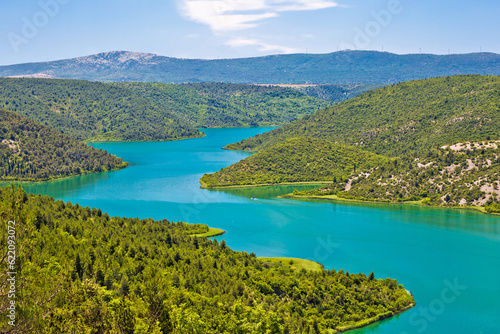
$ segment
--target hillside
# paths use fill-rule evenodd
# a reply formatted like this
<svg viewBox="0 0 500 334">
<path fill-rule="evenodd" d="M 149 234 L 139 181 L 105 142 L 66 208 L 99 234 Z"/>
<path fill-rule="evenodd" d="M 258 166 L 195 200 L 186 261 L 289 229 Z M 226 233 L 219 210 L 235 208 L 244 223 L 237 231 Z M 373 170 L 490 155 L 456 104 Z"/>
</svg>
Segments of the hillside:
<svg viewBox="0 0 500 334">
<path fill-rule="evenodd" d="M 366 169 L 361 173 L 337 179 L 335 183 L 331 183 L 316 190 L 294 193 L 295 197 L 311 196 L 320 198 L 343 199 L 384 202 L 420 202 L 427 205 L 458 207 L 482 207 L 487 213 L 500 213 L 500 142 L 486 142 L 476 143 L 460 143 L 431 150 L 424 156 L 419 158 L 405 156 L 380 165 L 375 168 Z"/>
<path fill-rule="evenodd" d="M 362 84 L 342 85 L 339 84 L 335 85 L 319 85 L 291 86 L 295 89 L 308 95 L 312 97 L 329 100 L 336 102 L 341 102 L 357 96 L 369 90 L 373 90 L 384 86 L 384 84 Z"/>
<path fill-rule="evenodd" d="M 301 136 L 316 137 L 335 142 L 355 146 L 371 152 L 388 156 L 396 156 L 423 151 L 440 146 L 469 141 L 500 140 L 500 77 L 484 76 L 455 76 L 422 80 L 402 83 L 367 92 L 354 98 L 274 130 L 226 147 L 228 149 L 257 151 L 269 147 L 286 139 Z"/>
<path fill-rule="evenodd" d="M 215 83 L 207 83 L 176 85 L 157 83 L 116 83 L 116 87 L 125 88 L 167 110 L 171 111 L 176 117 L 197 128 L 228 127 L 273 126 L 277 126 L 285 124 L 330 106 L 332 102 L 310 97 L 305 94 L 291 88 L 269 87 L 250 85 Z"/>
<path fill-rule="evenodd" d="M 105 151 L 96 149 L 79 142 L 75 139 L 43 125 L 4 109 L 0 109 L 0 181 L 44 181 L 71 176 L 122 168 L 128 166 L 121 159 L 109 154 Z"/>
<path fill-rule="evenodd" d="M 191 236 L 209 230 L 206 226 L 147 219 L 111 217 L 97 209 L 62 202 L 46 196 L 27 195 L 23 189 L 0 188 L 0 215 L 5 222 L 5 227 L 14 238 L 0 238 L 0 247 L 4 259 L 11 244 L 17 250 L 14 262 L 1 261 L 0 286 L 3 292 L 11 288 L 11 280 L 15 279 L 15 327 L 18 332 L 44 333 L 278 333 L 333 333 L 335 329 L 362 326 L 394 315 L 415 305 L 413 298 L 397 281 L 389 278 L 377 280 L 375 274 L 351 274 L 342 270 L 295 270 L 291 265 L 257 259 L 253 253 L 232 251 L 224 242 Z M 0 311 L 6 315 L 14 297 L 5 295 L 0 301 Z M 0 331 L 11 330 L 8 316 L 0 319 Z"/>
<path fill-rule="evenodd" d="M 302 182 L 316 182 L 320 181 L 329 182 L 333 180 L 345 178 L 358 171 L 367 170 L 390 161 L 390 159 L 352 147 L 336 144 L 322 139 L 301 137 L 287 140 L 261 151 L 237 163 L 212 174 L 206 174 L 200 179 L 204 188 L 214 188 L 228 186 L 242 186 Z"/>
<path fill-rule="evenodd" d="M 129 90 L 103 83 L 73 80 L 33 79 L 12 79 L 0 78 L 0 107 L 10 110 L 56 129 L 81 141 L 141 141 L 174 140 L 203 136 L 196 128 L 184 122 L 169 111 L 138 95 L 133 93 Z"/>
<path fill-rule="evenodd" d="M 76 58 L 56 61 L 13 65 L 0 67 L 0 76 L 24 76 L 46 78 L 82 79 L 88 80 L 121 82 L 128 81 L 174 83 L 197 82 L 255 83 L 270 84 L 334 84 L 391 83 L 442 76 L 466 74 L 500 75 L 500 55 L 491 53 L 482 53 L 447 55 L 415 54 L 401 55 L 372 51 L 343 51 L 326 54 L 304 54 L 276 55 L 252 58 L 211 60 L 170 58 L 154 54 L 120 51 L 116 51 Z"/>
</svg>

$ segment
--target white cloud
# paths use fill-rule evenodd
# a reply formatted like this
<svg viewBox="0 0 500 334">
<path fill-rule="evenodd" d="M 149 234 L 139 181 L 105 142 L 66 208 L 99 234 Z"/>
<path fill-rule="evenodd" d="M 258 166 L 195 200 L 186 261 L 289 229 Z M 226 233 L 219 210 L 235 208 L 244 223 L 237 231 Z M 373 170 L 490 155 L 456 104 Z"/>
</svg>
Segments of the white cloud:
<svg viewBox="0 0 500 334">
<path fill-rule="evenodd" d="M 269 44 L 259 40 L 255 39 L 238 38 L 234 38 L 226 42 L 226 45 L 233 47 L 257 47 L 257 50 L 263 52 L 267 52 L 290 53 L 295 53 L 299 51 L 294 48 L 284 46 L 276 45 Z"/>
<path fill-rule="evenodd" d="M 207 25 L 215 32 L 221 32 L 247 29 L 255 27 L 263 20 L 277 17 L 281 12 L 292 11 L 306 11 L 324 9 L 339 6 L 334 0 L 181 0 L 181 10 L 184 16 L 190 20 Z"/>
</svg>

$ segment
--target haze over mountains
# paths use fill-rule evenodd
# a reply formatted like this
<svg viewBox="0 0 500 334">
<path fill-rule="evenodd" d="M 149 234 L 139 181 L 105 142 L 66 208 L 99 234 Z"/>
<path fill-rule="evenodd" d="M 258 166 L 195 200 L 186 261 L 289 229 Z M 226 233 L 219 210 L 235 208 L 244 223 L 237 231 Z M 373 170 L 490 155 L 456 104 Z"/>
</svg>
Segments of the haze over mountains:
<svg viewBox="0 0 500 334">
<path fill-rule="evenodd" d="M 129 81 L 176 83 L 199 82 L 259 83 L 266 84 L 341 84 L 364 83 L 391 83 L 442 76 L 466 74 L 500 75 L 500 55 L 492 53 L 481 53 L 446 55 L 416 54 L 402 55 L 372 51 L 343 51 L 326 54 L 299 54 L 279 55 L 251 58 L 210 60 L 170 58 L 154 54 L 120 51 L 115 51 L 82 57 L 48 62 L 30 63 L 6 66 L 0 66 L 0 77 L 19 76 L 76 79 L 119 82 Z"/>
</svg>

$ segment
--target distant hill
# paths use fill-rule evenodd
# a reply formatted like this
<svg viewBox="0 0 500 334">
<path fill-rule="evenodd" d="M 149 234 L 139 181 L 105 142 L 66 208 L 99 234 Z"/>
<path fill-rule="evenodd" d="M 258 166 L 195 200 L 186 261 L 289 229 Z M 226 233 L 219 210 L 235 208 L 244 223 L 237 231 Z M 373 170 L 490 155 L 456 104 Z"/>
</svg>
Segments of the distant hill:
<svg viewBox="0 0 500 334">
<path fill-rule="evenodd" d="M 302 182 L 316 182 L 321 181 L 330 182 L 335 178 L 349 175 L 361 170 L 368 170 L 391 160 L 390 159 L 352 147 L 336 144 L 322 139 L 306 137 L 300 137 L 287 140 L 255 154 L 237 163 L 212 174 L 207 174 L 202 177 L 201 181 L 204 188 L 231 186 L 273 184 Z"/>
<path fill-rule="evenodd" d="M 145 98 L 126 89 L 103 83 L 75 80 L 29 79 L 0 78 L 0 107 L 13 111 L 49 126 L 82 141 L 149 141 L 182 139 L 203 136 L 197 129 L 183 121 L 168 110 L 162 108 Z"/>
<path fill-rule="evenodd" d="M 287 88 L 237 84 L 213 83 L 204 83 L 180 85 L 176 85 L 157 83 L 115 83 L 116 87 L 125 88 L 169 111 L 180 119 L 197 128 L 229 127 L 270 126 L 280 126 L 333 105 L 333 102 L 311 97 L 294 89 Z"/>
<path fill-rule="evenodd" d="M 75 139 L 43 125 L 4 109 L 0 109 L 0 181 L 43 181 L 77 175 L 123 168 L 128 165 L 121 159 L 102 150 L 96 149 L 79 142 Z"/>
<path fill-rule="evenodd" d="M 228 149 L 257 151 L 290 138 L 302 136 L 322 138 L 330 141 L 356 146 L 368 151 L 389 156 L 396 156 L 411 152 L 421 151 L 443 145 L 467 141 L 500 140 L 500 76 L 454 76 L 401 83 L 368 92 L 330 108 L 316 113 L 274 130 L 226 147 Z"/>
<path fill-rule="evenodd" d="M 287 83 L 292 84 L 348 84 L 371 83 L 392 83 L 434 77 L 467 74 L 500 75 L 500 55 L 491 53 L 482 53 L 447 55 L 416 54 L 402 55 L 372 51 L 343 51 L 326 54 L 303 54 L 277 55 L 252 58 L 211 60 L 171 58 L 153 54 L 121 51 L 115 51 L 77 58 L 47 62 L 20 64 L 0 67 L 0 76 L 27 76 L 31 77 L 77 79 L 120 82 L 128 81 L 175 83 L 200 82 L 256 83 L 271 84 Z"/>
</svg>

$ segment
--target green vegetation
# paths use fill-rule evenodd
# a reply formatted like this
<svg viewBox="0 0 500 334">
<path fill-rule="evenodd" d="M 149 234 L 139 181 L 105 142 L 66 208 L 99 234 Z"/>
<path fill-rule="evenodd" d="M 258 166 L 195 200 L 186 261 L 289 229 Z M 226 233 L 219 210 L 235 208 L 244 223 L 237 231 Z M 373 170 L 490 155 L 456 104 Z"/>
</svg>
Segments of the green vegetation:
<svg viewBox="0 0 500 334">
<path fill-rule="evenodd" d="M 156 83 L 116 83 L 117 87 L 125 88 L 151 101 L 164 109 L 169 110 L 180 119 L 197 128 L 276 126 L 285 124 L 330 106 L 332 102 L 311 97 L 290 88 L 286 88 L 251 85 L 216 83 L 207 83 L 175 85 Z"/>
<path fill-rule="evenodd" d="M 10 110 L 58 130 L 81 141 L 142 141 L 173 140 L 203 136 L 201 132 L 186 123 L 167 110 L 158 106 L 152 102 L 126 89 L 103 83 L 71 80 L 29 79 L 14 79 L 0 78 L 0 107 Z"/>
<path fill-rule="evenodd" d="M 107 171 L 126 167 L 127 163 L 105 151 L 96 149 L 79 142 L 75 139 L 43 125 L 9 111 L 0 109 L 0 181 L 43 181 L 96 172 Z"/>
<path fill-rule="evenodd" d="M 229 149 L 257 151 L 293 137 L 305 136 L 322 138 L 331 141 L 355 146 L 374 153 L 390 156 L 399 156 L 410 153 L 421 152 L 444 145 L 469 141 L 500 140 L 500 113 L 498 112 L 500 103 L 500 77 L 476 76 L 456 76 L 401 83 L 368 92 L 330 108 L 316 113 L 274 130 L 225 147 Z"/>
<path fill-rule="evenodd" d="M 350 274 L 342 270 L 298 271 L 285 264 L 263 262 L 253 254 L 231 251 L 225 242 L 190 236 L 209 231 L 207 226 L 159 221 L 111 217 L 100 210 L 54 200 L 46 196 L 27 195 L 22 189 L 13 187 L 0 190 L 0 215 L 2 223 L 0 285 L 2 291 L 8 291 L 8 272 L 16 271 L 15 325 L 18 332 L 48 333 L 293 333 L 328 333 L 365 320 L 397 313 L 415 304 L 413 299 L 397 281 L 390 279 L 375 279 L 374 275 Z M 7 263 L 7 246 L 16 243 L 16 263 Z M 0 311 L 4 316 L 11 301 L 4 293 L 0 301 Z M 0 318 L 1 332 L 11 330 L 7 316 Z"/>
<path fill-rule="evenodd" d="M 332 181 L 319 189 L 293 193 L 295 197 L 309 196 L 319 198 L 387 202 L 416 202 L 427 205 L 482 208 L 484 212 L 499 213 L 500 193 L 500 132 L 500 77 L 458 76 L 404 83 L 368 92 L 358 97 L 280 128 L 227 147 L 233 149 L 247 149 L 260 150 L 257 154 L 214 174 L 203 176 L 202 181 L 208 186 L 215 187 L 227 184 L 267 184 L 275 182 L 280 174 L 289 174 L 296 182 L 322 180 L 321 174 L 316 171 L 324 169 Z M 357 148 L 350 155 L 359 157 L 355 171 L 352 162 L 333 167 L 326 159 L 325 141 L 353 145 Z M 314 139 L 305 145 L 298 145 L 304 138 L 290 138 L 294 136 L 306 136 Z M 378 161 L 370 161 L 365 157 L 368 152 L 379 154 Z M 283 150 L 282 146 L 289 141 L 294 141 L 296 149 Z M 303 168 L 304 161 L 315 167 L 311 170 Z M 313 154 L 317 148 L 323 148 L 319 154 Z M 303 156 L 305 160 L 296 159 Z"/>
<path fill-rule="evenodd" d="M 351 85 L 312 85 L 292 87 L 312 97 L 324 99 L 329 100 L 336 102 L 341 102 L 351 98 L 353 98 L 369 90 L 373 90 L 385 86 L 382 84 L 355 84 Z"/>
<path fill-rule="evenodd" d="M 5 66 L 0 66 L 0 76 L 28 76 L 122 82 L 126 81 L 141 82 L 183 83 L 190 82 L 212 82 L 278 84 L 333 84 L 390 83 L 451 75 L 468 74 L 500 75 L 500 55 L 491 53 L 482 53 L 447 55 L 413 54 L 403 55 L 372 51 L 343 51 L 325 54 L 295 54 L 233 59 L 219 59 L 213 60 L 172 58 L 151 54 L 121 51 L 115 51 L 77 58 L 56 61 Z"/>
<path fill-rule="evenodd" d="M 500 154 L 499 143 L 491 142 L 470 143 L 430 150 L 425 158 L 405 156 L 366 171 L 362 174 L 356 175 L 325 186 L 317 190 L 293 193 L 299 196 L 325 196 L 334 195 L 340 199 L 349 199 L 367 201 L 400 202 L 420 202 L 427 205 L 441 205 L 455 207 L 460 206 L 469 207 L 485 207 L 487 212 L 496 214 L 500 198 Z"/>
<path fill-rule="evenodd" d="M 286 140 L 268 149 L 259 152 L 233 165 L 212 174 L 205 174 L 201 179 L 204 188 L 211 188 L 229 186 L 238 186 L 303 182 L 329 182 L 333 180 L 344 178 L 359 171 L 368 170 L 386 162 L 390 159 L 353 147 L 337 144 L 318 138 L 299 137 Z"/>
<path fill-rule="evenodd" d="M 323 265 L 316 262 L 304 259 L 294 258 L 277 257 L 269 258 L 263 257 L 259 257 L 258 259 L 269 265 L 276 265 L 281 266 L 281 265 L 290 267 L 292 269 L 299 271 L 303 269 L 308 271 L 319 272 L 323 271 Z"/>
<path fill-rule="evenodd" d="M 226 233 L 224 230 L 210 227 L 207 232 L 200 233 L 196 234 L 193 234 L 193 236 L 200 237 L 213 237 L 220 236 Z"/>
</svg>

